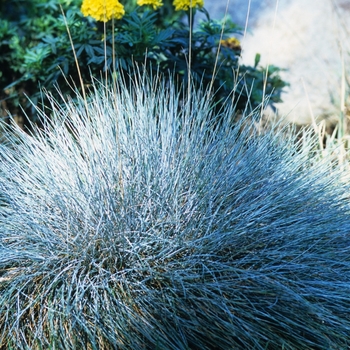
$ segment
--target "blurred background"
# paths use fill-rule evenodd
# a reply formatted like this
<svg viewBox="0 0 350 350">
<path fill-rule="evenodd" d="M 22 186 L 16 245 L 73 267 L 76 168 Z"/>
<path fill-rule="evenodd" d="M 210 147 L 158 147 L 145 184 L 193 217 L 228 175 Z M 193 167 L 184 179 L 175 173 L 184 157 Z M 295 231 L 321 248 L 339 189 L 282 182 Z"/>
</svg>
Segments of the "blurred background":
<svg viewBox="0 0 350 350">
<path fill-rule="evenodd" d="M 344 0 L 240 0 L 230 0 L 228 7 L 228 12 L 232 20 L 245 27 L 247 22 L 246 34 L 242 41 L 242 59 L 244 64 L 253 64 L 255 53 L 261 53 L 261 64 L 272 64 L 287 69 L 280 75 L 291 85 L 285 89 L 282 95 L 283 103 L 277 105 L 280 115 L 287 115 L 290 120 L 299 123 L 309 123 L 313 114 L 316 119 L 326 119 L 331 122 L 338 117 L 340 109 L 347 109 L 347 101 L 349 69 L 349 41 L 348 20 L 350 13 L 350 0 Z M 207 1 L 205 5 L 212 18 L 221 18 L 225 13 L 227 0 L 219 0 L 214 2 Z"/>
</svg>

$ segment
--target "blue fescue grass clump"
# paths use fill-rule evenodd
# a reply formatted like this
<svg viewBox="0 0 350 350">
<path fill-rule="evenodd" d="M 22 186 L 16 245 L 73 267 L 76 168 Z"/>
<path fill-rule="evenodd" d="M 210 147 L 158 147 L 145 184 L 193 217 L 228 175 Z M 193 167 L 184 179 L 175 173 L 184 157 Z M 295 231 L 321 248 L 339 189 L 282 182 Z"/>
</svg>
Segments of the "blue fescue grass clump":
<svg viewBox="0 0 350 350">
<path fill-rule="evenodd" d="M 309 158 L 313 145 L 312 138 L 300 148 L 293 136 L 278 128 L 262 131 L 250 123 L 249 116 L 232 126 L 232 108 L 215 114 L 208 97 L 177 95 L 167 83 L 141 77 L 128 84 L 119 81 L 116 89 L 96 86 L 86 101 L 71 102 L 67 99 L 62 107 L 52 100 L 52 118 L 30 136 L 16 128 L 8 133 L 0 150 L 0 348 L 34 349 L 346 349 L 350 344 L 350 223 L 348 186 L 340 182 L 340 175 L 327 160 L 316 162 Z"/>
</svg>

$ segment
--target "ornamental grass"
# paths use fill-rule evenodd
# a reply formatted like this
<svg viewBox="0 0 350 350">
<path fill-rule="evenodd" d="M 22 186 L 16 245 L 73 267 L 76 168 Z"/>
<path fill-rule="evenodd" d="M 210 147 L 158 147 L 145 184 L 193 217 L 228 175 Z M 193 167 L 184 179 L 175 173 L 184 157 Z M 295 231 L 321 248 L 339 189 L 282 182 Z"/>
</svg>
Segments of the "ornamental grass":
<svg viewBox="0 0 350 350">
<path fill-rule="evenodd" d="M 28 135 L 15 126 L 11 127 L 0 147 L 0 349 L 7 349 L 272 349 L 347 349 L 350 345 L 350 244 L 349 186 L 340 182 L 340 173 L 328 160 L 316 161 L 309 157 L 316 141 L 310 136 L 301 148 L 292 133 L 277 127 L 263 131 L 255 126 L 255 115 L 245 115 L 238 124 L 232 124 L 233 107 L 228 102 L 225 110 L 213 109 L 209 93 L 191 95 L 177 94 L 170 84 L 158 77 L 135 76 L 129 84 L 120 79 L 112 89 L 95 82 L 87 99 L 64 100 L 63 106 L 51 98 L 51 118 L 42 115 L 43 127 Z"/>
</svg>

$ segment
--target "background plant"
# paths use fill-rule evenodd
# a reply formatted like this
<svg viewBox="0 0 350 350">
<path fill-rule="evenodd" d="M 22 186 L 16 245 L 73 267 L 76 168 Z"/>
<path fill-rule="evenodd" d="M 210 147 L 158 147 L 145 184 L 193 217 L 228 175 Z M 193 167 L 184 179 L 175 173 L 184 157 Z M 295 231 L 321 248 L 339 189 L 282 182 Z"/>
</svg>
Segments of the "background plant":
<svg viewBox="0 0 350 350">
<path fill-rule="evenodd" d="M 253 109 L 262 101 L 264 91 L 271 95 L 270 103 L 279 102 L 282 88 L 286 85 L 278 75 L 279 70 L 276 66 L 265 75 L 265 70 L 257 65 L 250 67 L 238 65 L 241 51 L 237 46 L 235 49 L 221 45 L 219 55 L 217 53 L 220 41 L 239 34 L 240 30 L 233 22 L 212 20 L 207 14 L 206 19 L 194 28 L 180 18 L 187 15 L 185 11 L 176 11 L 169 0 L 165 1 L 163 6 L 155 10 L 151 8 L 138 6 L 132 1 L 124 3 L 126 12 L 122 20 L 108 22 L 105 29 L 104 24 L 83 16 L 80 10 L 81 1 L 73 0 L 50 1 L 36 0 L 29 2 L 17 0 L 2 2 L 0 10 L 2 15 L 0 34 L 0 48 L 3 54 L 0 59 L 1 67 L 0 85 L 3 110 L 8 109 L 15 115 L 22 115 L 19 105 L 23 105 L 31 118 L 35 121 L 35 111 L 23 93 L 27 94 L 35 105 L 42 102 L 43 95 L 39 92 L 42 87 L 54 92 L 53 85 L 59 85 L 65 95 L 72 92 L 68 89 L 61 88 L 67 85 L 65 79 L 75 83 L 79 81 L 65 22 L 60 12 L 59 3 L 63 7 L 80 66 L 83 79 L 88 85 L 91 75 L 98 77 L 104 74 L 102 70 L 112 71 L 113 54 L 115 55 L 117 68 L 130 71 L 134 62 L 146 62 L 148 70 L 174 71 L 175 82 L 186 83 L 188 76 L 187 70 L 191 45 L 191 74 L 194 80 L 193 86 L 212 85 L 218 101 L 224 101 L 227 96 L 235 97 L 234 102 L 238 109 L 248 108 Z M 262 88 L 265 82 L 267 89 Z"/>
</svg>

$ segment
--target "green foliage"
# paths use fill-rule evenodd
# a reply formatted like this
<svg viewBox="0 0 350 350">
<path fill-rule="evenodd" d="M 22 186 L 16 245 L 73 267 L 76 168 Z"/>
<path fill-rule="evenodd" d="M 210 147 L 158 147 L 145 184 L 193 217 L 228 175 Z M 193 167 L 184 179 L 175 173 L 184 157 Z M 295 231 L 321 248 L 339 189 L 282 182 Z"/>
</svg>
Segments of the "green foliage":
<svg viewBox="0 0 350 350">
<path fill-rule="evenodd" d="M 18 104 L 21 102 L 28 106 L 29 102 L 19 96 L 24 92 L 29 95 L 33 102 L 37 102 L 40 95 L 38 91 L 40 86 L 51 88 L 62 74 L 57 67 L 58 61 L 64 73 L 71 74 L 71 68 L 74 63 L 65 25 L 62 16 L 59 16 L 60 10 L 58 2 L 53 0 L 49 1 L 37 0 L 29 2 L 19 0 L 15 1 L 3 1 L 0 6 L 1 19 L 0 42 L 0 49 L 2 53 L 0 60 L 1 71 L 0 75 L 1 99 L 6 101 L 6 105 L 12 113 L 18 111 Z M 72 8 L 76 15 L 78 15 L 78 1 L 68 0 L 61 0 L 60 2 L 64 9 Z M 83 33 L 82 24 L 70 22 L 73 31 Z M 76 37 L 83 40 L 83 36 L 78 33 Z M 67 17 L 73 17 L 67 13 Z"/>
<path fill-rule="evenodd" d="M 169 0 L 157 11 L 137 6 L 134 1 L 130 1 L 125 5 L 126 13 L 122 19 L 105 25 L 96 22 L 91 18 L 84 18 L 80 10 L 80 1 L 74 0 L 49 1 L 37 0 L 29 2 L 19 0 L 3 2 L 0 7 L 2 18 L 0 28 L 1 69 L 0 76 L 1 98 L 12 114 L 19 111 L 18 106 L 21 102 L 26 108 L 27 113 L 34 119 L 34 113 L 28 109 L 32 104 L 20 96 L 25 92 L 36 106 L 41 100 L 40 87 L 52 91 L 57 84 L 64 94 L 71 92 L 62 88 L 67 85 L 64 79 L 78 83 L 78 74 L 66 25 L 67 21 L 84 82 L 89 82 L 91 75 L 99 77 L 104 70 L 113 71 L 113 57 L 116 57 L 116 67 L 128 71 L 135 62 L 146 63 L 148 70 L 172 71 L 178 82 L 186 84 L 188 76 L 188 64 L 191 63 L 191 78 L 196 86 L 212 87 L 218 101 L 222 101 L 232 94 L 238 111 L 247 107 L 254 109 L 263 99 L 263 93 L 271 94 L 270 103 L 279 102 L 281 90 L 287 84 L 279 78 L 279 67 L 270 67 L 268 72 L 257 65 L 253 67 L 238 65 L 241 52 L 240 47 L 232 48 L 220 45 L 220 41 L 240 34 L 240 29 L 230 21 L 223 22 L 211 19 L 205 9 L 206 18 L 193 28 L 195 12 L 187 14 L 189 22 L 182 21 L 183 12 L 175 12 Z M 66 19 L 62 16 L 59 4 L 64 9 Z M 21 14 L 14 17 L 14 13 Z"/>
</svg>

